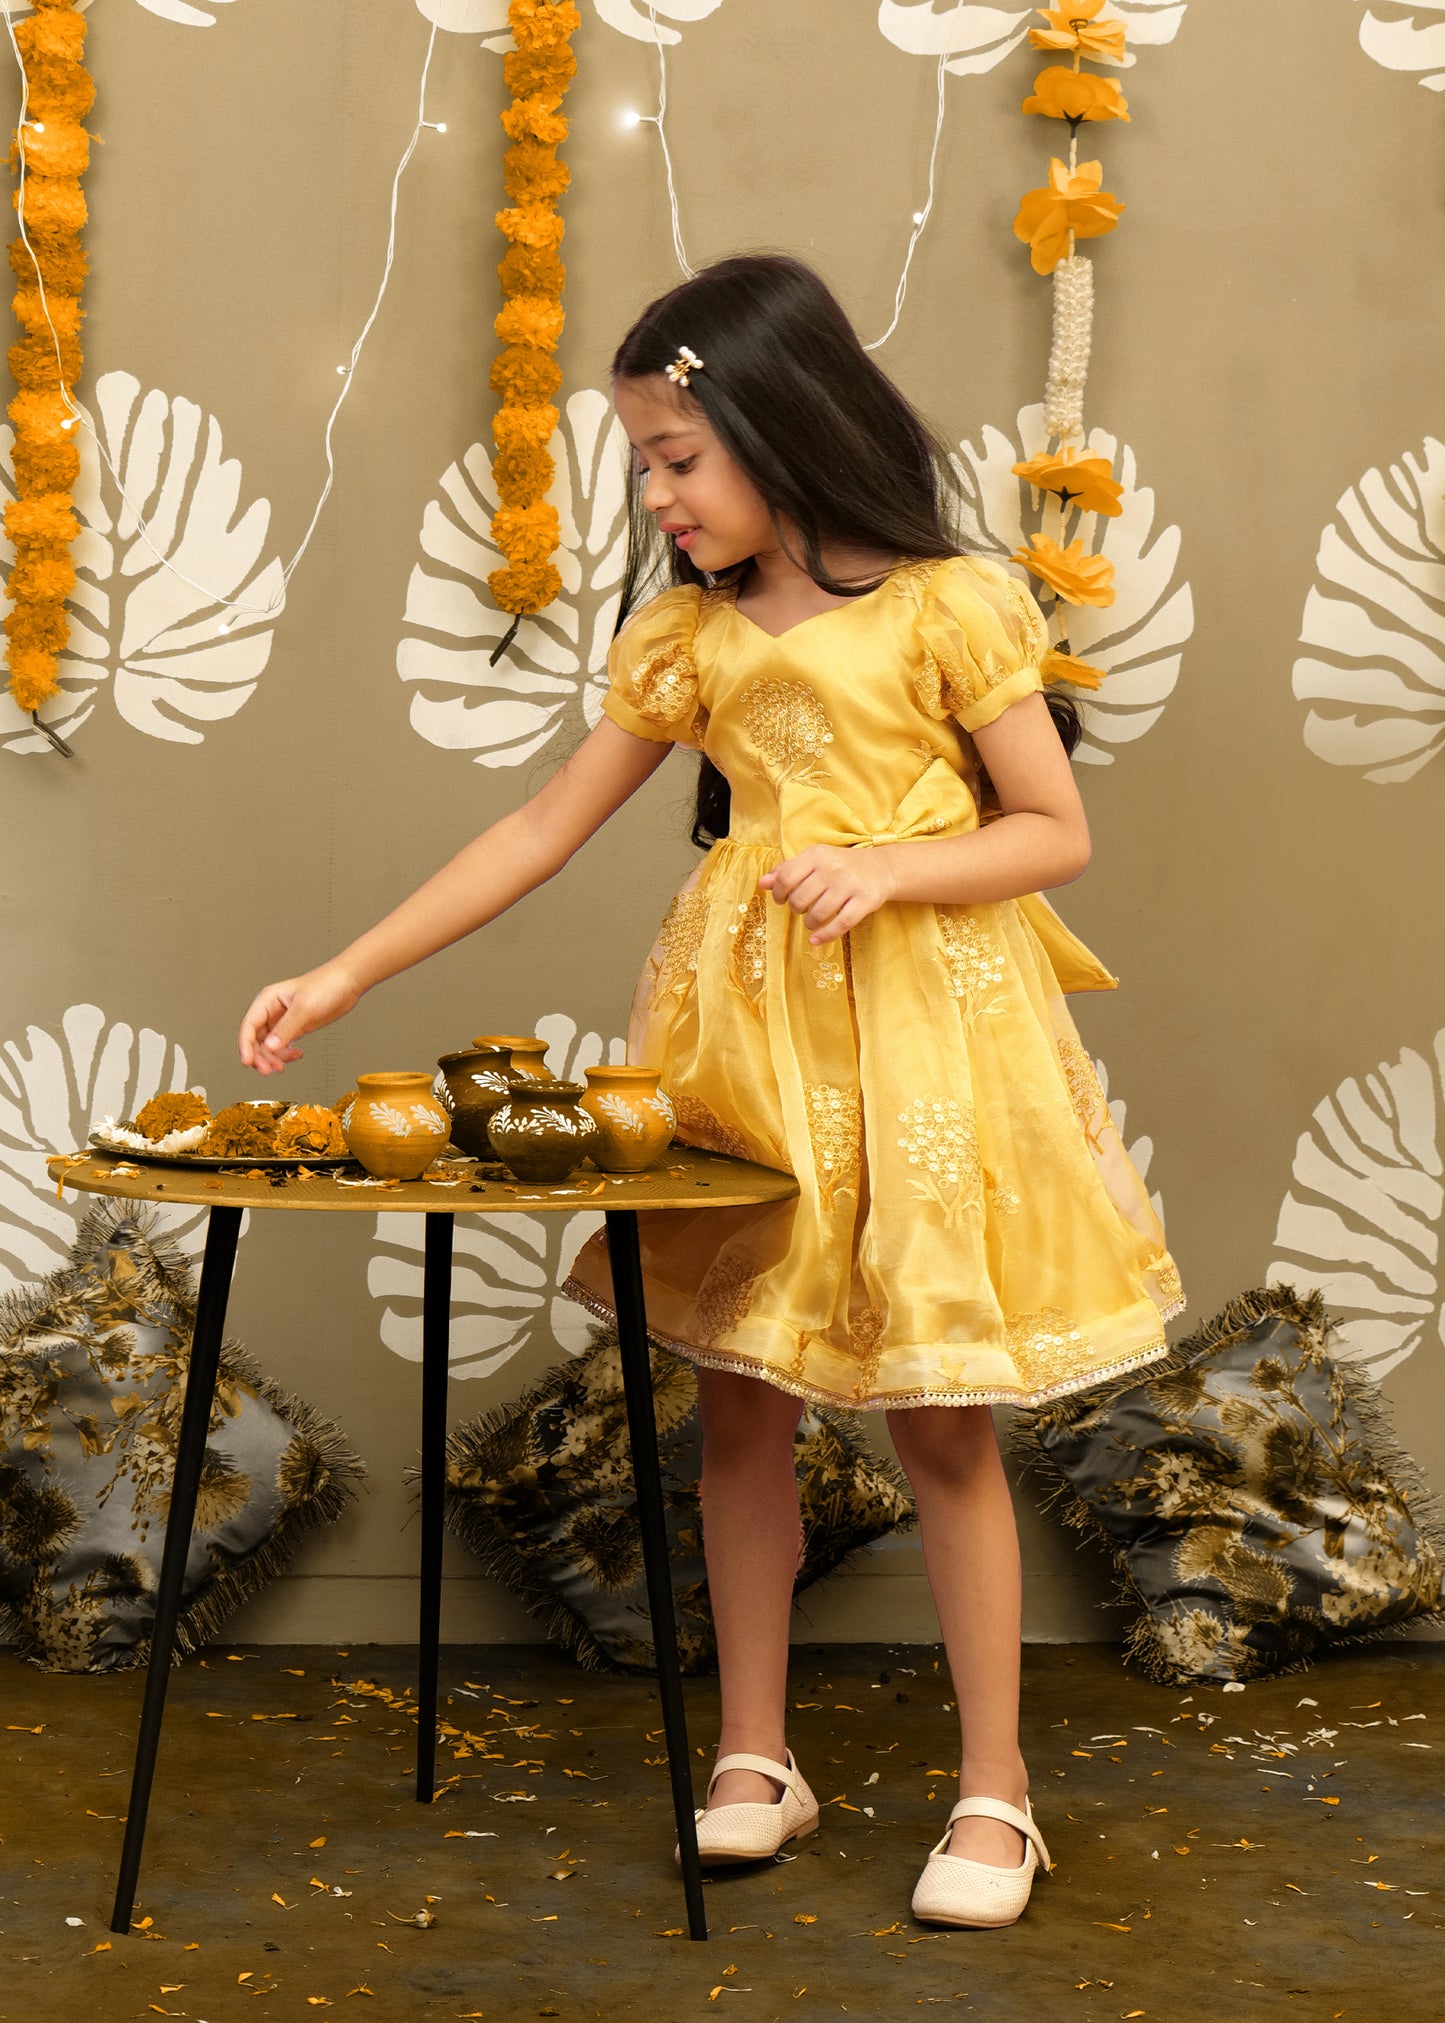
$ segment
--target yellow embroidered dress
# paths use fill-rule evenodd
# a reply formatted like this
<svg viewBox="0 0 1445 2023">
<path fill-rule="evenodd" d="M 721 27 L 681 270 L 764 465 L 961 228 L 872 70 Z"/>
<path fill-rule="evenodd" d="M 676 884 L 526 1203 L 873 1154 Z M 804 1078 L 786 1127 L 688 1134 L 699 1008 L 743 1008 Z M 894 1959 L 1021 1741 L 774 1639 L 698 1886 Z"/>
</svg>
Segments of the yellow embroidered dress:
<svg viewBox="0 0 1445 2023">
<path fill-rule="evenodd" d="M 1159 1220 L 1121 1141 L 1061 993 L 1116 984 L 1041 897 L 975 905 L 885 904 L 841 941 L 812 948 L 803 918 L 757 889 L 759 874 L 811 844 L 857 845 L 965 833 L 978 827 L 976 731 L 1040 686 L 1046 628 L 1033 598 L 997 564 L 973 557 L 900 567 L 874 591 L 771 636 L 738 612 L 731 589 L 673 588 L 642 608 L 613 643 L 606 713 L 634 735 L 704 749 L 732 786 L 731 826 L 676 897 L 647 965 L 632 1013 L 628 1058 L 661 1068 L 686 1142 L 793 1172 L 801 1199 L 758 1209 L 644 1213 L 640 1218 L 649 1321 L 657 1338 L 700 1363 L 754 1375 L 803 1397 L 854 1408 L 984 1402 L 1036 1405 L 1149 1361 L 1164 1350 L 1163 1321 L 1185 1305 Z M 565 1290 L 597 1314 L 612 1314 L 604 1238 L 584 1245 Z"/>
</svg>

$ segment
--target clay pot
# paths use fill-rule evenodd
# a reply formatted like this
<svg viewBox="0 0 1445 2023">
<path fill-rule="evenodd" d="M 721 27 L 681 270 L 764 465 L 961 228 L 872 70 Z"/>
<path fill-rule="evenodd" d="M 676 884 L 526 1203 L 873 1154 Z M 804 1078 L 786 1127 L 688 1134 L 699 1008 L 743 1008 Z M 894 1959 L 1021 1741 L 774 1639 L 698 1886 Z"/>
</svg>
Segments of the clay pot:
<svg viewBox="0 0 1445 2023">
<path fill-rule="evenodd" d="M 420 1071 L 378 1073 L 358 1076 L 356 1098 L 342 1127 L 349 1152 L 375 1178 L 418 1179 L 447 1143 L 452 1121 L 432 1090 L 432 1076 Z"/>
<path fill-rule="evenodd" d="M 489 1119 L 489 1135 L 496 1149 L 518 1180 L 533 1183 L 565 1181 L 598 1142 L 597 1125 L 579 1103 L 585 1092 L 583 1083 L 519 1080 L 502 1106 Z"/>
<path fill-rule="evenodd" d="M 600 1138 L 590 1153 L 594 1163 L 605 1173 L 636 1173 L 655 1164 L 672 1141 L 677 1122 L 676 1111 L 669 1097 L 659 1089 L 659 1071 L 648 1067 L 599 1065 L 585 1070 L 587 1090 L 580 1106 L 594 1118 Z"/>
<path fill-rule="evenodd" d="M 509 1055 L 512 1068 L 516 1074 L 538 1080 L 552 1080 L 552 1072 L 546 1065 L 544 1057 L 549 1043 L 536 1035 L 484 1035 L 472 1037 L 472 1047 L 479 1049 L 500 1049 Z"/>
<path fill-rule="evenodd" d="M 507 1099 L 512 1087 L 521 1077 L 512 1066 L 508 1046 L 477 1044 L 472 1048 L 443 1055 L 438 1062 L 451 1104 L 451 1139 L 458 1149 L 480 1159 L 490 1160 L 498 1156 L 488 1136 L 488 1120 Z"/>
</svg>

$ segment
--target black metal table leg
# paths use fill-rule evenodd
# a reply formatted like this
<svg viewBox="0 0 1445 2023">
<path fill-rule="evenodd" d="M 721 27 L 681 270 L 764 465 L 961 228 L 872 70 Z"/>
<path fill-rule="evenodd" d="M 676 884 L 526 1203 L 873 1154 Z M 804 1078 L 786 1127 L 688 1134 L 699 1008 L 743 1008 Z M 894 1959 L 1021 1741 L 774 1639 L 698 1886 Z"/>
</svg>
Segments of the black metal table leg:
<svg viewBox="0 0 1445 2023">
<path fill-rule="evenodd" d="M 175 1635 L 217 1375 L 220 1350 L 242 1209 L 218 1206 L 210 1210 L 156 1603 L 150 1653 L 111 1930 L 128 1934 L 138 1881 L 149 1802 L 161 1731 Z"/>
<path fill-rule="evenodd" d="M 452 1256 L 454 1217 L 448 1213 L 428 1213 L 425 1217 L 422 1360 L 421 1467 L 421 1547 L 416 1784 L 416 1801 L 429 1805 L 434 1797 L 442 1566 Z"/>
<path fill-rule="evenodd" d="M 605 1216 L 648 1597 L 690 1939 L 708 1938 L 697 1840 L 689 1752 L 679 1662 L 648 1344 L 636 1212 L 616 1209 Z"/>
</svg>

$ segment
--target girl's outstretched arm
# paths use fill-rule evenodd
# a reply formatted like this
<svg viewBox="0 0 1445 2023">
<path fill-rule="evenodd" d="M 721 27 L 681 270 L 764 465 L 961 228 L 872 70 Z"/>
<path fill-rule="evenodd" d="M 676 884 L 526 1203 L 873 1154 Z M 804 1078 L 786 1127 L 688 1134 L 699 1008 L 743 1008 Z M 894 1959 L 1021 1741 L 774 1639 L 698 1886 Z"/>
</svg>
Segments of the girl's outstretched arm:
<svg viewBox="0 0 1445 2023">
<path fill-rule="evenodd" d="M 238 1043 L 242 1061 L 265 1076 L 301 1057 L 295 1041 L 345 1015 L 369 988 L 473 932 L 551 878 L 654 772 L 673 746 L 636 737 L 604 717 L 577 751 L 532 798 L 479 835 L 392 912 L 329 961 L 307 973 L 269 985 L 258 994 L 241 1022 Z"/>
</svg>

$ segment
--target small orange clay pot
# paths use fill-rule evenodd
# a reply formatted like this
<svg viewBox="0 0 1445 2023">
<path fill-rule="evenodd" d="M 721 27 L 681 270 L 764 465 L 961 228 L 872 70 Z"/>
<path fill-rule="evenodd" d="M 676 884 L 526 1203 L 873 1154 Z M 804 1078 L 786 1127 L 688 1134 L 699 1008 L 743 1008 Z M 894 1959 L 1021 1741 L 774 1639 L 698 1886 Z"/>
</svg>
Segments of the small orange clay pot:
<svg viewBox="0 0 1445 2023">
<path fill-rule="evenodd" d="M 549 1044 L 546 1040 L 534 1035 L 486 1035 L 472 1037 L 472 1047 L 478 1049 L 501 1049 L 510 1056 L 511 1065 L 516 1074 L 537 1080 L 552 1080 L 552 1074 L 544 1059 Z"/>
<path fill-rule="evenodd" d="M 444 1055 L 438 1060 L 451 1104 L 451 1140 L 458 1149 L 477 1158 L 489 1160 L 498 1156 L 491 1143 L 487 1127 L 489 1119 L 506 1100 L 517 1081 L 524 1078 L 512 1066 L 508 1046 L 494 1043 Z"/>
<path fill-rule="evenodd" d="M 672 1141 L 678 1119 L 670 1098 L 659 1089 L 659 1070 L 638 1066 L 598 1066 L 585 1069 L 587 1092 L 580 1105 L 596 1122 L 600 1139 L 590 1152 L 594 1163 L 605 1173 L 637 1173 L 655 1164 Z"/>
<path fill-rule="evenodd" d="M 343 1126 L 347 1146 L 353 1157 L 375 1178 L 418 1179 L 448 1142 L 452 1121 L 432 1090 L 432 1076 L 420 1071 L 358 1075 L 356 1097 Z"/>
<path fill-rule="evenodd" d="M 498 1153 L 518 1179 L 530 1183 L 565 1181 L 597 1143 L 597 1126 L 579 1103 L 585 1092 L 584 1084 L 550 1080 L 538 1081 L 519 1079 L 508 1099 L 489 1119 L 489 1136 Z"/>
</svg>

